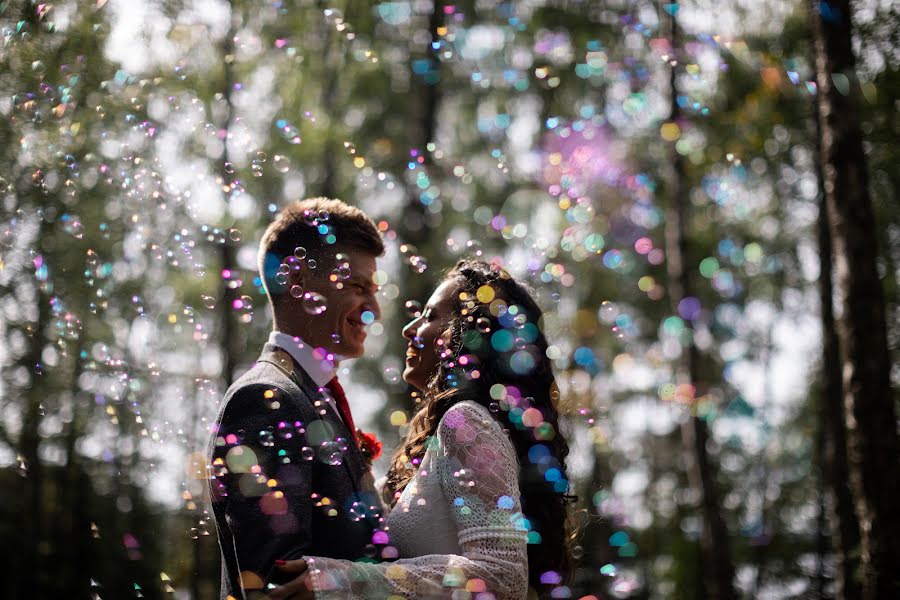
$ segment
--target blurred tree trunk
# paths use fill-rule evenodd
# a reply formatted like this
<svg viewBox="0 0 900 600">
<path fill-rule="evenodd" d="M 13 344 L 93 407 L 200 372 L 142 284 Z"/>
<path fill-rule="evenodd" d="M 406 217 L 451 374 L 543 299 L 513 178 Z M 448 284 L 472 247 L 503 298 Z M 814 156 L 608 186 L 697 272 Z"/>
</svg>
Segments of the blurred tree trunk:
<svg viewBox="0 0 900 600">
<path fill-rule="evenodd" d="M 822 379 L 818 411 L 821 440 L 820 447 L 822 478 L 825 485 L 826 497 L 824 501 L 831 525 L 831 547 L 837 564 L 835 569 L 836 597 L 849 600 L 861 599 L 861 590 L 858 579 L 860 533 L 850 488 L 847 458 L 847 437 L 842 401 L 841 359 L 833 308 L 832 251 L 828 213 L 821 185 L 823 178 L 820 164 L 817 159 L 816 173 L 820 188 L 820 199 L 817 232 L 820 262 L 819 286 L 822 333 Z M 814 111 L 816 150 L 820 154 L 820 123 L 818 112 Z"/>
<path fill-rule="evenodd" d="M 444 18 L 443 8 L 444 4 L 443 0 L 433 0 L 431 12 L 429 16 L 429 33 L 430 43 L 427 49 L 427 59 L 429 63 L 429 71 L 421 76 L 421 92 L 422 97 L 421 116 L 418 129 L 418 138 L 413 145 L 423 158 L 423 165 L 427 171 L 433 164 L 432 152 L 428 148 L 428 144 L 433 143 L 435 139 L 441 96 L 440 84 L 441 72 L 440 48 L 435 48 L 435 44 L 440 43 L 441 36 L 438 30 L 443 26 Z M 403 239 L 417 246 L 421 245 L 427 239 L 429 214 L 420 197 L 421 191 L 414 183 L 406 183 L 407 203 L 403 221 Z M 416 290 L 415 286 L 422 287 L 421 278 L 414 278 L 409 282 L 413 284 L 414 297 L 421 295 L 422 289 Z M 414 82 L 420 76 L 413 74 Z M 415 157 L 407 157 L 411 162 Z"/>
<path fill-rule="evenodd" d="M 235 8 L 235 0 L 229 0 L 230 23 L 229 28 L 222 41 L 221 49 L 223 70 L 222 92 L 225 114 L 221 128 L 224 132 L 223 140 L 224 146 L 222 159 L 219 164 L 219 175 L 225 188 L 231 183 L 231 176 L 224 165 L 230 162 L 228 139 L 233 117 L 232 91 L 235 83 L 234 65 L 235 55 L 234 39 L 241 23 L 241 16 Z M 219 279 L 222 286 L 218 301 L 221 329 L 220 347 L 223 359 L 222 375 L 225 388 L 229 387 L 234 380 L 238 354 L 237 345 L 238 330 L 233 308 L 234 301 L 237 297 L 237 290 L 229 286 L 233 277 L 226 278 L 219 272 Z M 200 588 L 204 575 L 199 539 L 191 545 L 191 571 L 189 587 L 192 600 L 198 600 L 200 596 Z M 236 266 L 236 258 L 232 240 L 227 235 L 218 252 L 222 271 L 232 271 Z M 228 195 L 231 191 L 226 191 L 226 206 L 228 203 Z M 218 565 L 218 560 L 214 558 L 214 563 Z M 194 398 L 194 406 L 198 401 Z"/>
<path fill-rule="evenodd" d="M 223 82 L 222 87 L 223 103 L 226 111 L 222 127 L 224 134 L 224 149 L 219 174 L 225 187 L 230 183 L 231 175 L 226 171 L 225 164 L 230 162 L 228 139 L 233 116 L 232 91 L 235 82 L 234 67 L 234 38 L 240 23 L 240 15 L 235 12 L 233 1 L 229 1 L 231 16 L 229 29 L 222 42 L 223 70 Z M 220 276 L 223 288 L 220 297 L 220 310 L 222 330 L 221 344 L 223 356 L 223 375 L 226 387 L 232 383 L 237 360 L 235 339 L 237 335 L 235 317 L 233 313 L 233 302 L 237 295 L 236 291 L 229 286 L 229 280 Z M 235 252 L 230 239 L 226 236 L 225 242 L 220 246 L 220 260 L 223 271 L 234 269 L 236 262 Z"/>
<path fill-rule="evenodd" d="M 50 295 L 45 285 L 37 284 L 36 299 L 38 306 L 37 322 L 30 326 L 28 351 L 24 357 L 24 364 L 32 381 L 24 392 L 24 411 L 19 439 L 19 453 L 25 466 L 23 474 L 25 478 L 23 501 L 23 536 L 24 546 L 21 553 L 21 567 L 17 572 L 19 597 L 40 597 L 43 586 L 43 577 L 40 552 L 44 533 L 44 518 L 43 511 L 45 486 L 44 473 L 39 454 L 41 440 L 39 430 L 43 415 L 42 403 L 46 397 L 46 387 L 37 381 L 46 376 L 37 367 L 42 361 L 42 353 L 47 342 L 46 331 L 51 319 Z M 50 225 L 40 210 L 40 221 L 37 234 L 38 244 L 50 234 Z"/>
<path fill-rule="evenodd" d="M 682 426 L 682 437 L 688 460 L 687 472 L 690 483 L 699 495 L 703 530 L 701 539 L 702 565 L 701 571 L 705 597 L 720 600 L 734 598 L 733 583 L 734 569 L 730 554 L 728 531 L 721 513 L 719 496 L 713 467 L 708 454 L 709 432 L 706 421 L 692 410 L 692 414 Z M 666 212 L 666 254 L 669 294 L 673 312 L 678 315 L 680 301 L 693 295 L 687 260 L 689 190 L 683 156 L 676 151 L 675 144 L 671 142 L 671 169 L 668 183 L 669 191 L 669 202 Z M 701 397 L 700 382 L 700 356 L 693 339 L 693 328 L 690 319 L 683 319 L 690 341 L 682 352 L 682 357 L 676 371 L 679 383 L 688 383 L 696 390 L 695 397 Z M 670 85 L 671 105 L 669 123 L 679 124 L 681 113 L 678 103 L 677 63 L 670 69 Z M 677 56 L 680 39 L 679 29 L 674 15 L 670 15 L 670 41 L 673 54 Z"/>
<path fill-rule="evenodd" d="M 836 288 L 842 301 L 837 330 L 843 379 L 843 404 L 846 418 L 850 482 L 862 537 L 863 597 L 868 599 L 898 597 L 900 586 L 897 567 L 900 563 L 900 470 L 894 401 L 890 383 L 890 356 L 887 345 L 884 295 L 877 267 L 877 245 L 857 99 L 859 90 L 852 47 L 851 5 L 848 0 L 810 1 L 810 10 L 815 46 L 820 132 L 819 138 L 824 190 L 836 272 Z"/>
<path fill-rule="evenodd" d="M 339 118 L 339 107 L 337 101 L 337 95 L 339 76 L 343 69 L 346 50 L 339 36 L 328 22 L 323 22 L 325 45 L 323 52 L 322 71 L 323 82 L 322 87 L 321 105 L 324 109 L 332 132 L 336 131 L 335 121 Z M 323 143 L 322 160 L 323 174 L 320 195 L 329 198 L 335 198 L 339 192 L 336 187 L 337 165 L 337 158 L 335 148 L 336 142 L 331 134 L 325 136 Z M 346 1 L 340 14 L 346 14 L 352 4 Z"/>
<path fill-rule="evenodd" d="M 435 140 L 435 136 L 440 98 L 440 91 L 439 86 L 441 61 L 440 56 L 441 48 L 436 46 L 440 41 L 441 36 L 438 30 L 443 26 L 444 18 L 443 8 L 444 4 L 443 0 L 433 0 L 433 5 L 429 20 L 429 29 L 431 44 L 429 48 L 431 67 L 438 75 L 435 82 L 426 82 L 424 89 L 424 108 L 422 122 L 422 150 L 426 166 L 430 166 L 432 162 L 432 153 L 427 149 L 427 145 Z"/>
</svg>

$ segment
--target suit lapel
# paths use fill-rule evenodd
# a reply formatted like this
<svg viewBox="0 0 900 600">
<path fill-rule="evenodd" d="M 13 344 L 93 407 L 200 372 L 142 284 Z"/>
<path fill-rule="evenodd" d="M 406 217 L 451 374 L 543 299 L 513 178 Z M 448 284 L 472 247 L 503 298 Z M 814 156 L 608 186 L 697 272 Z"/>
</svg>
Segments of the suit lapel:
<svg viewBox="0 0 900 600">
<path fill-rule="evenodd" d="M 272 364 L 284 372 L 312 402 L 322 397 L 318 387 L 306 371 L 299 366 L 287 352 L 273 345 L 266 343 L 258 361 Z M 365 461 L 355 440 L 355 432 L 352 434 L 330 405 L 322 417 L 332 428 L 336 435 L 347 440 L 347 450 L 343 452 L 343 463 L 352 482 L 354 490 L 358 492 L 358 481 L 367 468 Z"/>
</svg>

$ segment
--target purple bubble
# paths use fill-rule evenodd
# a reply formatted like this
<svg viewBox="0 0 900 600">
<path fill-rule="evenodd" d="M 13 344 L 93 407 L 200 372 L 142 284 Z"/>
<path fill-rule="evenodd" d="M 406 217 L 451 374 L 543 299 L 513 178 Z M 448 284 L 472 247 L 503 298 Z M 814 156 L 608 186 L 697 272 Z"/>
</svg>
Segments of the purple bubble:
<svg viewBox="0 0 900 600">
<path fill-rule="evenodd" d="M 699 316 L 701 309 L 700 301 L 695 297 L 686 297 L 679 302 L 678 307 L 678 311 L 681 317 L 686 320 L 694 320 Z"/>
</svg>

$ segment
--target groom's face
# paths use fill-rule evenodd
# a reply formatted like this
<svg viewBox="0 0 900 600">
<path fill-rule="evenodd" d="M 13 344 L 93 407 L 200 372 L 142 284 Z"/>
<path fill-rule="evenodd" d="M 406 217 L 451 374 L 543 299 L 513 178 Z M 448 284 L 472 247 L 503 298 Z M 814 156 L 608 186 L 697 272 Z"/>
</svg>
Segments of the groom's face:
<svg viewBox="0 0 900 600">
<path fill-rule="evenodd" d="M 304 268 L 301 277 L 301 286 L 305 292 L 319 294 L 324 298 L 325 310 L 315 315 L 322 307 L 308 300 L 292 298 L 288 299 L 302 329 L 300 334 L 307 343 L 315 347 L 323 347 L 334 353 L 347 358 L 357 358 L 363 354 L 366 335 L 366 325 L 380 318 L 380 309 L 376 296 L 379 286 L 373 282 L 376 269 L 376 261 L 373 255 L 361 249 L 347 248 L 326 249 L 331 256 L 323 259 L 314 271 Z M 332 276 L 333 270 L 348 262 L 350 273 L 345 279 L 346 270 L 342 270 L 339 276 Z M 343 255 L 339 263 L 333 257 L 338 254 Z"/>
</svg>

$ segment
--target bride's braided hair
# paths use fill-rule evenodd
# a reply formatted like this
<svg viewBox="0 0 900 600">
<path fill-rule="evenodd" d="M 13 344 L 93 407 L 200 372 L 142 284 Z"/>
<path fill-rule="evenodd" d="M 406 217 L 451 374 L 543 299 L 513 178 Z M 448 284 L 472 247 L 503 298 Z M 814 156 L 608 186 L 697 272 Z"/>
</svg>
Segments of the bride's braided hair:
<svg viewBox="0 0 900 600">
<path fill-rule="evenodd" d="M 458 304 L 449 324 L 450 339 L 437 370 L 429 379 L 420 408 L 411 421 L 407 438 L 394 454 L 384 490 L 384 499 L 392 506 L 413 476 L 425 452 L 428 439 L 435 435 L 440 419 L 454 403 L 464 400 L 472 400 L 487 407 L 508 434 L 516 451 L 520 467 L 519 484 L 523 512 L 531 526 L 528 548 L 529 584 L 537 590 L 546 592 L 558 573 L 564 583 L 571 575 L 570 541 L 572 537 L 568 511 L 567 478 L 565 460 L 570 448 L 559 429 L 557 406 L 559 395 L 547 353 L 548 344 L 542 329 L 542 313 L 526 286 L 512 278 L 506 271 L 482 261 L 462 260 L 444 278 L 459 281 Z M 498 351 L 492 344 L 492 334 L 505 328 L 513 334 L 519 344 L 508 351 Z M 539 410 L 543 421 L 537 428 L 522 424 L 522 412 L 530 407 Z M 498 383 L 513 393 L 508 398 L 492 399 L 491 390 Z M 494 297 L 488 302 L 479 302 L 478 291 L 489 285 Z M 465 367 L 458 360 L 466 355 Z M 510 360 L 518 353 L 518 360 Z"/>
</svg>

